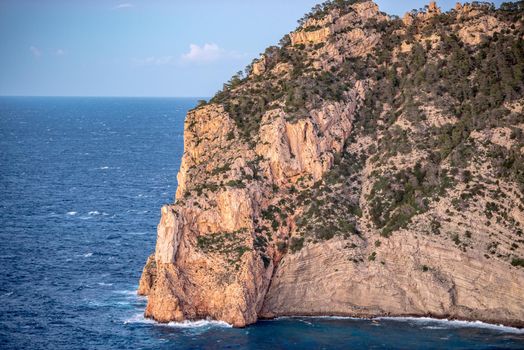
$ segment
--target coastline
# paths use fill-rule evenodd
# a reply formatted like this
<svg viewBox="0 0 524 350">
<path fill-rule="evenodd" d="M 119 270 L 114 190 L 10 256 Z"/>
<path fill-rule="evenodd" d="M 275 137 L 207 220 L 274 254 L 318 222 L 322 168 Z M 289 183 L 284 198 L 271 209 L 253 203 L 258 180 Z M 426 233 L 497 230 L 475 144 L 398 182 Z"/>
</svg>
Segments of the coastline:
<svg viewBox="0 0 524 350">
<path fill-rule="evenodd" d="M 524 227 L 520 188 L 520 167 L 513 167 L 524 138 L 514 133 L 522 105 L 517 84 L 502 87 L 517 89 L 513 105 L 495 104 L 481 105 L 487 117 L 476 120 L 462 107 L 479 101 L 474 95 L 465 102 L 465 93 L 446 97 L 419 76 L 420 67 L 446 90 L 453 91 L 453 79 L 435 74 L 435 64 L 423 58 L 438 55 L 438 65 L 446 68 L 448 57 L 458 68 L 465 64 L 470 75 L 477 71 L 484 78 L 474 82 L 481 87 L 494 73 L 480 69 L 477 61 L 465 62 L 470 52 L 462 46 L 483 43 L 461 38 L 461 30 L 472 29 L 483 34 L 476 20 L 482 14 L 486 21 L 500 15 L 497 25 L 501 30 L 514 23 L 514 16 L 504 17 L 493 8 L 479 5 L 475 18 L 466 21 L 472 9 L 464 8 L 442 15 L 434 2 L 415 18 L 391 20 L 370 0 L 331 4 L 308 19 L 279 46 L 267 51 L 242 74 L 235 75 L 210 101 L 202 101 L 187 113 L 184 125 L 184 151 L 178 174 L 175 201 L 162 207 L 154 255 L 149 256 L 140 281 L 139 294 L 149 295 L 145 316 L 164 322 L 211 317 L 242 328 L 261 320 L 285 316 L 309 317 L 330 316 L 371 318 L 390 317 L 416 317 L 500 324 L 521 329 L 524 325 L 524 276 L 521 272 L 524 251 L 517 243 Z M 411 31 L 428 29 L 425 21 L 437 16 L 439 26 L 456 35 L 435 40 L 443 45 L 420 42 Z M 496 44 L 479 46 L 478 57 L 494 56 L 512 46 L 520 32 L 515 31 Z M 384 69 L 384 64 L 390 56 L 414 64 Z M 507 111 L 503 124 L 498 125 L 494 107 Z M 396 93 L 409 92 L 409 98 L 396 101 Z M 415 106 L 410 99 L 420 95 L 422 100 Z M 507 167 L 498 160 L 505 157 L 512 162 Z M 506 71 L 512 70 L 511 62 L 506 62 Z M 268 86 L 271 94 L 260 96 Z M 245 102 L 260 98 L 259 104 Z M 448 44 L 457 49 L 449 54 Z M 366 74 L 355 73 L 363 66 Z M 468 152 L 477 147 L 483 152 Z"/>
<path fill-rule="evenodd" d="M 524 321 L 522 320 L 508 322 L 492 319 L 476 319 L 472 318 L 456 317 L 449 315 L 415 314 L 386 314 L 360 315 L 348 313 L 342 313 L 327 315 L 319 313 L 312 313 L 310 314 L 296 314 L 278 315 L 273 317 L 261 318 L 258 320 L 269 320 L 285 318 L 330 318 L 334 319 L 338 318 L 343 319 L 368 320 L 426 320 L 448 322 L 459 322 L 472 324 L 485 325 L 495 327 L 502 327 L 517 330 L 524 335 Z"/>
<path fill-rule="evenodd" d="M 491 322 L 480 320 L 459 318 L 430 316 L 426 315 L 388 315 L 366 316 L 345 315 L 341 314 L 337 315 L 324 315 L 320 314 L 300 315 L 285 315 L 268 318 L 261 318 L 255 323 L 242 327 L 236 327 L 224 321 L 209 319 L 186 320 L 181 322 L 159 322 L 149 318 L 144 317 L 143 313 L 140 315 L 136 315 L 124 321 L 124 324 L 137 323 L 144 323 L 177 328 L 198 328 L 206 326 L 210 326 L 234 328 L 248 328 L 255 325 L 260 322 L 269 321 L 274 321 L 290 319 L 315 319 L 338 320 L 372 321 L 391 321 L 404 322 L 427 323 L 440 323 L 446 326 L 456 328 L 484 328 L 508 333 L 519 334 L 524 334 L 524 327 L 523 322 L 520 323 L 506 324 L 495 321 Z"/>
</svg>

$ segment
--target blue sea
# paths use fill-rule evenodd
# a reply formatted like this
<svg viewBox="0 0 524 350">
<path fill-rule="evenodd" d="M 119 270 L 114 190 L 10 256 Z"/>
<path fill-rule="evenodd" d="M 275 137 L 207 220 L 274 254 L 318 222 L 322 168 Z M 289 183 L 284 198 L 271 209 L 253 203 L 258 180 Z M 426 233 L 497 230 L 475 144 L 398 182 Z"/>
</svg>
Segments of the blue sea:
<svg viewBox="0 0 524 350">
<path fill-rule="evenodd" d="M 196 105 L 197 99 L 85 98 L 5 98 L 0 98 L 0 349 L 364 349 L 524 349 L 524 331 L 479 323 L 406 318 L 402 319 L 361 320 L 345 318 L 284 318 L 261 322 L 243 329 L 235 329 L 219 322 L 205 321 L 160 325 L 142 317 L 146 301 L 135 293 L 143 265 L 154 248 L 161 205 L 172 201 L 176 188 L 176 177 L 183 150 L 183 124 L 186 111 Z"/>
</svg>

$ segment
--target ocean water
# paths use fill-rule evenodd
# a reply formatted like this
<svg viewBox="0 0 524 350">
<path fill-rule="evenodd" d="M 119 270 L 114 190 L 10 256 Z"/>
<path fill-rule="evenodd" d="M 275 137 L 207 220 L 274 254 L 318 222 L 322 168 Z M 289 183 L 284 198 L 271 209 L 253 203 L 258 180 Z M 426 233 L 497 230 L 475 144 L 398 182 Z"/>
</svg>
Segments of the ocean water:
<svg viewBox="0 0 524 350">
<path fill-rule="evenodd" d="M 234 329 L 223 323 L 207 321 L 160 325 L 142 317 L 146 301 L 135 294 L 142 267 L 155 245 L 155 230 L 161 205 L 171 201 L 176 189 L 176 177 L 183 149 L 183 123 L 186 111 L 196 104 L 197 99 L 65 98 L 0 98 L 0 349 L 122 349 L 126 348 L 157 349 L 359 349 L 366 348 L 389 349 L 524 349 L 524 331 L 510 328 L 476 323 L 422 319 L 394 319 L 360 320 L 345 318 L 285 318 L 260 322 L 244 329 Z"/>
</svg>

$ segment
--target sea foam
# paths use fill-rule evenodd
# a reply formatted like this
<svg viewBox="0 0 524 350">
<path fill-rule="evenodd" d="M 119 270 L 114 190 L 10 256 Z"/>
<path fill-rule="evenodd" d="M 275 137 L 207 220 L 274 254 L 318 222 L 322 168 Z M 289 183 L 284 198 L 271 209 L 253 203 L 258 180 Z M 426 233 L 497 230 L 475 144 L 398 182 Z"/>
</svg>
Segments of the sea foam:
<svg viewBox="0 0 524 350">
<path fill-rule="evenodd" d="M 209 327 L 213 327 L 232 328 L 232 325 L 229 324 L 223 321 L 209 320 L 197 320 L 195 321 L 191 321 L 173 322 L 169 322 L 166 326 L 170 327 L 179 328 L 194 328 Z"/>
<path fill-rule="evenodd" d="M 214 327 L 229 328 L 233 326 L 223 321 L 209 320 L 184 321 L 180 322 L 159 323 L 153 320 L 144 317 L 143 313 L 139 313 L 132 316 L 124 321 L 124 324 L 153 324 L 159 326 L 174 328 L 179 328 L 188 329 L 210 327 L 208 328 Z"/>
<path fill-rule="evenodd" d="M 366 320 L 370 321 L 377 320 L 405 322 L 411 322 L 416 323 L 427 329 L 440 329 L 463 328 L 483 328 L 507 333 L 524 334 L 524 329 L 496 324 L 492 324 L 479 321 L 467 321 L 459 320 L 439 319 L 427 317 L 379 317 L 371 318 L 344 316 L 283 316 L 275 318 L 276 320 L 287 319 L 318 319 L 341 320 Z"/>
<path fill-rule="evenodd" d="M 481 328 L 494 330 L 502 332 L 520 334 L 524 334 L 524 329 L 495 324 L 486 323 L 481 321 L 464 321 L 460 320 L 438 319 L 426 317 L 379 317 L 375 320 L 383 320 L 405 322 L 412 322 L 427 326 L 424 328 L 433 329 L 466 328 Z"/>
</svg>

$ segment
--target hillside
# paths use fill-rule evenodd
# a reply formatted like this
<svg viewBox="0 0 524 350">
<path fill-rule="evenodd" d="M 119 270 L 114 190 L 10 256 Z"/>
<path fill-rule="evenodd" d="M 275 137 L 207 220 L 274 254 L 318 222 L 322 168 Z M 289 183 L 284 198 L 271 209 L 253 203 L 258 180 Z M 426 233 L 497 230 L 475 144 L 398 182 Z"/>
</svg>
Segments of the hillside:
<svg viewBox="0 0 524 350">
<path fill-rule="evenodd" d="M 147 260 L 138 292 L 149 297 L 145 315 L 161 322 L 212 317 L 241 327 L 260 319 L 286 315 L 424 315 L 489 321 L 524 327 L 524 2 L 505 3 L 498 10 L 485 3 L 463 4 L 444 14 L 434 3 L 401 19 L 380 12 L 375 2 L 364 0 L 334 0 L 317 6 L 299 22 L 299 27 L 253 62 L 244 72 L 234 76 L 217 95 L 188 113 L 185 123 L 184 148 L 175 203 L 163 207 L 155 253 Z"/>
</svg>

